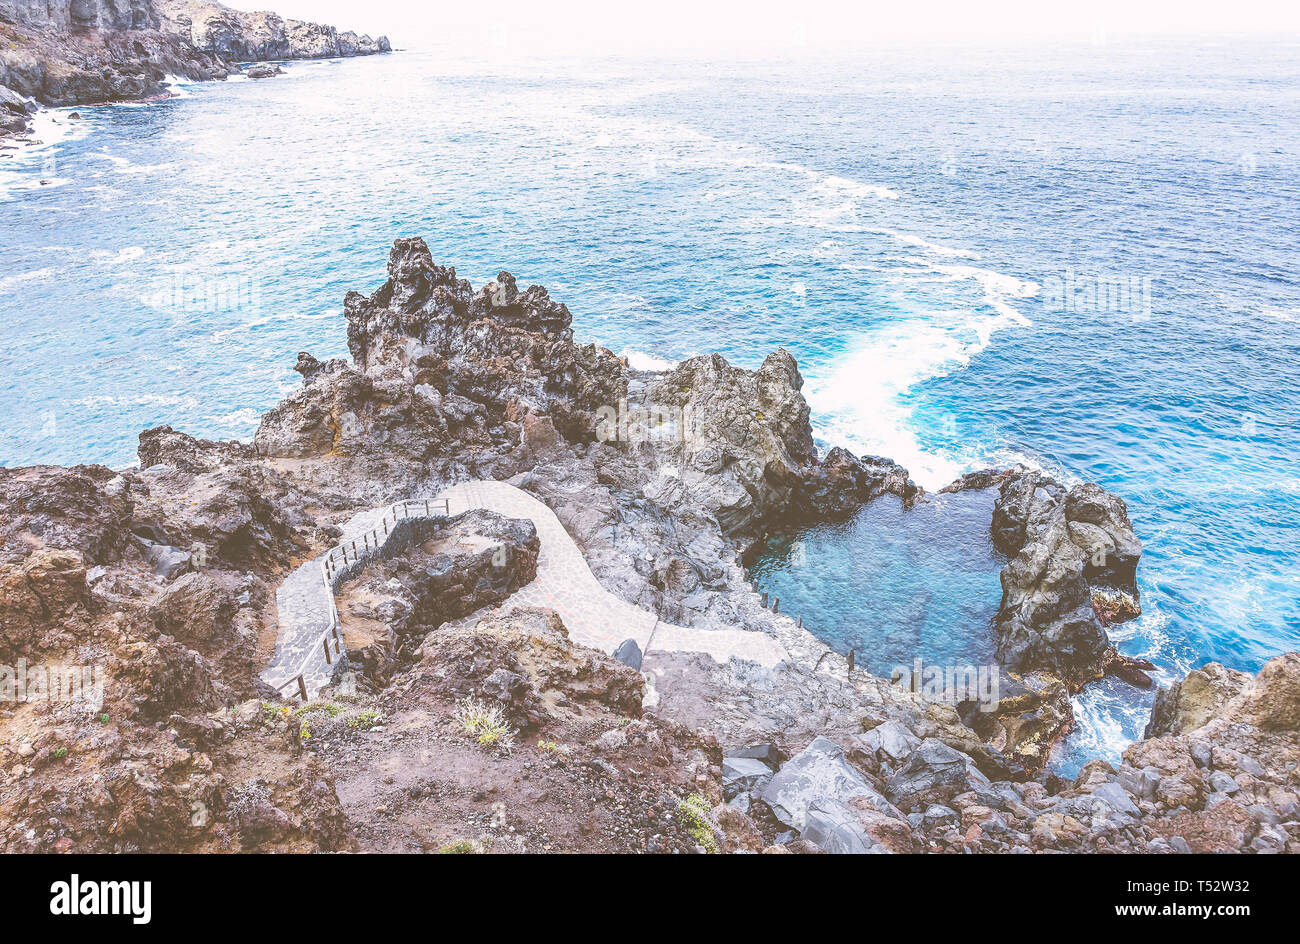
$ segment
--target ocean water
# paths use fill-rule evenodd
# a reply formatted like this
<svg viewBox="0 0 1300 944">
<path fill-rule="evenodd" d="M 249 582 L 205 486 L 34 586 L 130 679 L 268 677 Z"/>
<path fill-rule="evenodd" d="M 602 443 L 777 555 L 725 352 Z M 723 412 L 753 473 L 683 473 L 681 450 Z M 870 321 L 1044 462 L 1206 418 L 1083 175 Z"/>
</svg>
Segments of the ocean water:
<svg viewBox="0 0 1300 944">
<path fill-rule="evenodd" d="M 445 53 L 415 51 L 368 59 L 291 64 L 281 79 L 176 86 L 180 96 L 162 103 L 67 110 L 43 117 L 45 147 L 0 160 L 0 388 L 7 406 L 0 428 L 0 463 L 132 463 L 138 430 L 164 422 L 209 438 L 251 437 L 259 414 L 296 384 L 295 354 L 344 355 L 343 293 L 378 286 L 393 237 L 417 234 L 476 285 L 504 268 L 570 304 L 577 334 L 652 366 L 714 349 L 751 368 L 779 344 L 799 357 L 820 442 L 893 457 L 931 489 L 969 468 L 1024 462 L 1122 493 L 1146 548 L 1140 575 L 1145 615 L 1112 633 L 1124 651 L 1154 659 L 1165 682 L 1210 659 L 1247 670 L 1300 643 L 1300 383 L 1300 46 L 1290 41 L 1244 40 L 884 51 L 850 60 L 768 63 L 462 61 Z M 809 626 L 838 648 L 856 647 L 874 669 L 916 647 L 927 660 L 987 659 L 999 568 L 971 500 L 906 515 L 884 504 L 842 527 L 794 537 L 758 563 L 755 577 L 801 607 Z M 1150 695 L 1107 682 L 1077 700 L 1081 723 L 1057 763 L 1115 753 L 1140 733 Z"/>
</svg>

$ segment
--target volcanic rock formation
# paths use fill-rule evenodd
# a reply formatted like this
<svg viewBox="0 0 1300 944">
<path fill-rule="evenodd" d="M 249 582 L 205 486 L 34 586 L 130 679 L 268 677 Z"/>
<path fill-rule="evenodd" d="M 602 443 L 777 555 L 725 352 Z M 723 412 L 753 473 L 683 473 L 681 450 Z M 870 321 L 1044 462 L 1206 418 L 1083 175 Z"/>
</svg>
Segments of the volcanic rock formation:
<svg viewBox="0 0 1300 944">
<path fill-rule="evenodd" d="M 0 85 L 47 106 L 145 99 L 166 94 L 166 77 L 204 80 L 224 78 L 238 70 L 234 63 L 248 60 L 309 58 L 366 55 L 390 50 L 389 40 L 339 32 L 332 27 L 286 19 L 270 13 L 241 13 L 214 3 L 179 0 L 0 0 Z"/>
<path fill-rule="evenodd" d="M 346 299 L 350 361 L 298 356 L 302 386 L 265 415 L 253 444 L 204 442 L 168 426 L 141 433 L 138 468 L 0 468 L 0 850 L 7 851 L 905 851 L 1299 851 L 1300 655 L 1276 657 L 1255 677 L 1209 665 L 1158 696 L 1146 739 L 1130 746 L 1117 766 L 1094 760 L 1070 783 L 1042 769 L 1068 719 L 1069 690 L 1108 669 L 1105 624 L 1138 612 L 1133 579 L 1140 549 L 1120 500 L 1091 485 L 1067 490 L 1029 472 L 976 475 L 962 487 L 1002 487 L 992 533 L 1010 559 L 997 632 L 1010 668 L 996 705 L 950 704 L 847 667 L 794 621 L 765 607 L 748 582 L 741 555 L 766 530 L 843 516 L 885 492 L 923 501 L 901 467 L 836 451 L 816 457 L 795 359 L 777 350 L 751 372 L 709 355 L 661 372 L 637 372 L 607 350 L 573 341 L 571 312 L 537 285 L 522 292 L 506 272 L 477 293 L 416 240 L 398 240 L 382 288 Z M 554 611 L 508 604 L 537 566 L 538 539 L 530 524 L 476 511 L 441 523 L 344 581 L 337 602 L 350 656 L 317 702 L 290 701 L 259 683 L 280 629 L 274 592 L 292 569 L 332 547 L 357 511 L 437 494 L 469 479 L 506 479 L 549 505 L 608 591 L 693 631 L 742 628 L 774 635 L 790 658 L 772 667 L 647 646 L 640 671 L 574 642 Z M 90 698 L 65 698 L 62 667 L 90 671 Z"/>
</svg>

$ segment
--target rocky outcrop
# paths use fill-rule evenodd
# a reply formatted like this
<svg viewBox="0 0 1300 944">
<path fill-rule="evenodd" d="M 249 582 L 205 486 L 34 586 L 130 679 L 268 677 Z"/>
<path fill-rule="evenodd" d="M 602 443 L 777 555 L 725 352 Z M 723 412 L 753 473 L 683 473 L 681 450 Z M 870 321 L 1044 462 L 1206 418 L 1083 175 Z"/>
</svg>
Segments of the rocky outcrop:
<svg viewBox="0 0 1300 944">
<path fill-rule="evenodd" d="M 232 63 L 245 60 L 288 59 L 366 55 L 390 50 L 388 40 L 339 32 L 332 27 L 286 19 L 270 13 L 241 13 L 215 3 L 173 0 L 0 0 L 0 84 L 48 106 L 146 99 L 167 94 L 165 78 L 173 76 L 196 80 L 221 79 L 238 70 Z"/>
<path fill-rule="evenodd" d="M 747 543 L 783 520 L 821 520 L 844 515 L 886 491 L 911 499 L 919 493 L 902 468 L 885 460 L 857 458 L 839 449 L 817 460 L 798 365 L 785 350 L 771 353 L 756 372 L 735 367 L 718 355 L 694 358 L 665 373 L 635 372 L 606 349 L 574 343 L 569 309 L 536 284 L 523 291 L 507 271 L 476 291 L 450 267 L 435 264 L 422 239 L 398 239 L 390 255 L 387 282 L 369 297 L 352 292 L 344 299 L 352 364 L 336 361 L 323 365 L 304 352 L 297 364 L 306 381 L 302 389 L 265 416 L 254 441 L 261 455 L 291 458 L 331 455 L 366 462 L 407 463 L 409 468 L 471 456 L 482 476 L 503 479 L 554 460 L 566 467 L 548 472 L 549 477 L 586 477 L 616 488 L 638 492 L 679 520 L 707 515 L 725 539 Z"/>
<path fill-rule="evenodd" d="M 599 405 L 615 400 L 623 386 L 623 366 L 609 351 L 573 343 L 568 308 L 552 301 L 541 286 L 519 292 L 508 272 L 476 293 L 452 269 L 434 265 L 423 240 L 397 240 L 389 261 L 389 281 L 369 298 L 353 292 L 345 300 L 352 365 L 337 361 L 322 365 L 309 355 L 300 355 L 298 368 L 307 381 L 301 390 L 265 416 L 254 440 L 262 455 L 293 457 L 332 455 L 363 461 L 420 465 L 439 458 L 476 457 L 482 462 L 524 446 L 538 447 L 539 414 L 546 414 L 545 424 L 572 440 L 590 439 Z"/>
<path fill-rule="evenodd" d="M 1025 660 L 1000 679 L 998 704 L 949 703 L 846 667 L 796 623 L 762 605 L 740 562 L 745 545 L 764 529 L 842 515 L 886 492 L 914 501 L 920 495 L 899 466 L 838 451 L 815 456 L 797 364 L 780 350 L 751 372 L 707 356 L 663 372 L 635 372 L 608 351 L 574 342 L 569 309 L 536 285 L 522 292 L 506 272 L 477 292 L 413 239 L 395 244 L 387 282 L 373 295 L 347 297 L 350 361 L 298 356 L 302 386 L 265 416 L 254 444 L 204 442 L 168 426 L 141 434 L 138 469 L 0 469 L 0 663 L 103 665 L 108 683 L 95 709 L 37 699 L 15 708 L 0 699 L 0 848 L 15 851 L 302 851 L 431 849 L 841 852 L 1298 851 L 1296 770 L 1300 717 L 1300 655 L 1275 658 L 1254 678 L 1209 665 L 1157 697 L 1148 734 L 1115 766 L 1093 761 L 1070 783 L 1042 769 L 1069 718 L 1069 692 L 1113 661 L 1104 625 L 1138 610 L 1132 581 L 1140 552 L 1121 501 L 1092 486 L 1068 490 L 1024 472 L 968 476 L 960 488 L 1000 487 L 993 536 L 1010 557 L 1001 626 Z M 530 525 L 476 512 L 417 533 L 340 582 L 337 604 L 349 655 L 318 703 L 286 702 L 257 683 L 277 636 L 275 588 L 292 568 L 336 545 L 359 509 L 434 495 L 467 478 L 502 478 L 544 500 L 580 547 L 602 587 L 694 631 L 743 628 L 772 634 L 791 657 L 772 666 L 644 646 L 640 668 L 575 644 L 554 612 L 502 605 L 533 573 L 539 546 Z"/>
<path fill-rule="evenodd" d="M 0 137 L 24 134 L 30 128 L 31 107 L 26 99 L 5 86 L 0 85 Z"/>
<path fill-rule="evenodd" d="M 987 712 L 975 704 L 957 706 L 962 719 L 989 747 L 999 750 L 1010 764 L 1032 772 L 1043 769 L 1049 762 L 1052 749 L 1073 728 L 1075 720 L 1068 687 L 1056 677 L 1044 672 L 1034 672 L 1021 676 L 1003 672 L 999 679 L 997 704 Z"/>
<path fill-rule="evenodd" d="M 736 368 L 719 355 L 692 358 L 668 373 L 648 379 L 639 395 L 630 397 L 625 408 L 646 416 L 640 443 L 635 429 L 607 430 L 602 438 L 634 448 L 654 451 L 658 467 L 673 469 L 672 480 L 654 492 L 656 502 L 670 509 L 688 502 L 712 514 L 727 535 L 743 539 L 757 538 L 763 520 L 772 520 L 785 512 L 791 497 L 814 460 L 808 405 L 800 392 L 803 381 L 793 357 L 782 349 L 768 355 L 757 372 Z"/>
<path fill-rule="evenodd" d="M 457 700 L 471 695 L 501 706 L 507 717 L 523 731 L 537 731 L 585 703 L 600 705 L 628 717 L 640 717 L 645 682 L 636 672 L 601 653 L 570 644 L 567 629 L 552 610 L 515 609 L 507 616 L 495 616 L 474 621 L 472 626 L 456 627 L 446 632 L 429 634 L 419 649 L 416 660 L 404 676 L 412 690 L 424 690 Z M 546 697 L 547 692 L 564 691 L 562 704 Z"/>
<path fill-rule="evenodd" d="M 1141 670 L 1153 666 L 1118 656 L 1104 631 L 1108 624 L 1131 619 L 1140 613 L 1136 574 L 1142 544 L 1133 532 L 1123 500 L 1093 484 L 1083 484 L 1069 490 L 1038 472 L 1025 472 L 1011 476 L 1001 485 L 992 523 L 994 545 L 1011 559 L 1000 575 L 1004 594 L 995 622 L 998 658 L 1008 669 L 1021 673 L 1045 669 L 1075 689 L 1110 672 L 1140 684 L 1150 684 Z"/>
<path fill-rule="evenodd" d="M 594 411 L 617 400 L 626 388 L 625 366 L 607 350 L 574 344 L 568 307 L 552 300 L 544 287 L 534 285 L 521 293 L 513 276 L 504 271 L 475 293 L 467 281 L 457 278 L 454 268 L 435 265 L 423 239 L 398 239 L 390 253 L 388 282 L 368 298 L 354 291 L 345 297 L 349 347 L 358 368 L 370 376 L 404 380 L 409 385 L 461 397 L 485 407 L 488 427 L 519 423 L 527 413 L 546 413 L 560 432 L 573 441 L 590 440 L 594 434 Z"/>
<path fill-rule="evenodd" d="M 65 31 L 82 30 L 139 30 L 158 29 L 159 15 L 152 0 L 0 0 L 0 22 L 45 29 Z"/>
<path fill-rule="evenodd" d="M 747 818 L 721 804 L 718 749 L 711 739 L 674 722 L 642 713 L 645 679 L 607 654 L 573 644 L 562 621 L 550 610 L 520 608 L 507 613 L 488 613 L 429 634 L 416 661 L 401 669 L 381 694 L 363 703 L 369 714 L 381 716 L 383 731 L 358 732 L 352 707 L 330 721 L 329 713 L 344 708 L 343 703 L 323 703 L 321 712 L 304 712 L 312 728 L 312 748 L 329 766 L 364 851 L 403 851 L 692 853 L 762 849 L 763 841 Z M 486 735 L 466 726 L 465 717 L 483 718 L 491 712 L 499 721 Z"/>
<path fill-rule="evenodd" d="M 764 842 L 778 842 L 790 849 L 837 853 L 942 852 L 1300 852 L 1300 796 L 1292 776 L 1300 754 L 1300 654 L 1290 653 L 1270 661 L 1255 678 L 1211 664 L 1162 694 L 1145 739 L 1129 747 L 1117 768 L 1099 760 L 1087 764 L 1072 783 L 1047 774 L 1009 779 L 923 714 L 908 714 L 900 698 L 876 699 L 859 690 L 856 707 L 844 704 L 840 715 L 887 712 L 891 717 L 861 733 L 822 718 L 789 730 L 825 729 L 783 761 L 784 751 L 769 742 L 723 752 L 723 796 L 757 828 Z M 714 696 L 714 710 L 725 717 L 741 707 L 725 689 Z M 756 710 L 767 695 L 749 701 L 746 711 Z M 684 707 L 678 702 L 665 707 L 675 716 Z"/>
<path fill-rule="evenodd" d="M 862 505 L 886 493 L 895 494 L 907 504 L 913 504 L 923 492 L 910 478 L 907 470 L 890 460 L 877 457 L 856 457 L 841 447 L 833 447 L 815 466 L 810 474 L 805 475 L 793 497 L 791 513 L 806 519 L 829 520 L 846 517 L 856 512 Z"/>
<path fill-rule="evenodd" d="M 268 597 L 259 569 L 243 573 L 216 554 L 173 582 L 155 573 L 148 562 L 146 533 L 172 529 L 177 505 L 198 530 L 214 533 L 229 529 L 232 501 L 212 500 L 203 508 L 197 492 L 171 505 L 153 474 L 90 467 L 0 470 L 0 817 L 0 850 L 8 852 L 61 851 L 340 851 L 355 847 L 351 826 L 342 814 L 326 769 L 302 747 L 290 714 L 266 713 L 255 694 L 256 646 Z M 199 485 L 199 491 L 218 490 L 235 481 L 218 476 Z M 182 488 L 198 484 L 197 476 L 173 483 Z"/>
<path fill-rule="evenodd" d="M 390 51 L 391 46 L 387 37 L 381 36 L 376 39 L 351 32 L 340 32 L 331 26 L 284 18 L 269 12 L 246 13 L 204 0 L 152 0 L 164 32 L 180 37 L 198 50 L 228 61 L 258 61 L 341 57 L 367 55 Z"/>
<path fill-rule="evenodd" d="M 47 3 L 30 0 L 14 0 L 0 7 L 0 83 L 45 105 L 55 106 L 153 98 L 166 93 L 164 79 L 170 75 L 199 81 L 227 77 L 231 68 L 217 57 L 197 50 L 180 38 L 162 32 L 151 0 L 133 0 L 129 2 Z"/>
<path fill-rule="evenodd" d="M 526 520 L 508 519 L 489 511 L 475 510 L 448 520 L 417 522 L 406 549 L 394 552 L 385 547 L 386 558 L 369 562 L 361 573 L 346 580 L 337 595 L 345 639 L 349 639 L 348 656 L 359 676 L 382 686 L 400 661 L 409 661 L 427 635 L 442 625 L 501 602 L 535 578 L 540 544 L 534 525 Z M 360 638 L 354 638 L 353 627 L 360 621 L 379 625 Z"/>
<path fill-rule="evenodd" d="M 1172 734 L 1182 734 L 1200 727 L 1224 710 L 1226 704 L 1253 686 L 1253 679 L 1248 674 L 1229 669 L 1215 662 L 1192 672 L 1169 687 L 1157 690 L 1150 718 L 1143 736 L 1149 738 Z"/>
</svg>

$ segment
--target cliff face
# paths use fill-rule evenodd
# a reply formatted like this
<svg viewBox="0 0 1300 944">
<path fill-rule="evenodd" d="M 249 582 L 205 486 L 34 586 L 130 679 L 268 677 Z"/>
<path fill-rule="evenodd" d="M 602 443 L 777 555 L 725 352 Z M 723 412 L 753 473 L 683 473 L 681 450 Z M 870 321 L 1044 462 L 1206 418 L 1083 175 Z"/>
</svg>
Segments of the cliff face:
<svg viewBox="0 0 1300 944">
<path fill-rule="evenodd" d="M 388 37 L 373 38 L 351 32 L 340 32 L 331 26 L 284 18 L 269 12 L 244 13 L 205 0 L 153 0 L 165 32 L 182 37 L 198 50 L 236 61 L 318 58 L 364 55 L 390 51 Z"/>
<path fill-rule="evenodd" d="M 158 29 L 159 17 L 150 0 L 0 0 L 0 20 L 28 27 L 66 31 L 91 29 L 110 30 L 137 30 Z"/>
<path fill-rule="evenodd" d="M 149 98 L 164 93 L 163 79 L 171 75 L 197 80 L 222 79 L 234 71 L 233 61 L 353 56 L 389 51 L 387 37 L 375 40 L 329 26 L 284 19 L 272 13 L 243 14 L 214 3 L 171 0 L 0 0 L 0 85 L 47 105 L 68 105 Z"/>
</svg>

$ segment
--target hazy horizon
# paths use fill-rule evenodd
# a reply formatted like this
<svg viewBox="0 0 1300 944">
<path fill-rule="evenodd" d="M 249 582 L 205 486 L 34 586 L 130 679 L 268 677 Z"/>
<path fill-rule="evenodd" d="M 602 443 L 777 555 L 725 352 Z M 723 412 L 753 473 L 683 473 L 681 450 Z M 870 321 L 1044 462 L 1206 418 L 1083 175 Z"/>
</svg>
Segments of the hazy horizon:
<svg viewBox="0 0 1300 944">
<path fill-rule="evenodd" d="M 244 10 L 265 10 L 373 35 L 387 34 L 396 47 L 415 49 L 484 47 L 486 53 L 531 51 L 550 54 L 673 55 L 724 58 L 763 54 L 809 55 L 850 52 L 883 44 L 897 45 L 966 42 L 988 45 L 1003 42 L 1113 42 L 1132 37 L 1198 37 L 1266 35 L 1300 40 L 1300 5 L 1252 1 L 1230 5 L 1202 0 L 1137 4 L 1119 0 L 1052 8 L 1025 0 L 1004 0 L 975 4 L 943 0 L 905 10 L 879 4 L 851 5 L 839 0 L 812 0 L 798 6 L 794 16 L 789 5 L 768 0 L 702 4 L 665 0 L 649 11 L 618 9 L 589 0 L 554 0 L 543 7 L 518 0 L 493 0 L 472 6 L 441 9 L 414 0 L 373 0 L 362 10 L 346 0 L 226 0 L 228 5 Z"/>
</svg>

